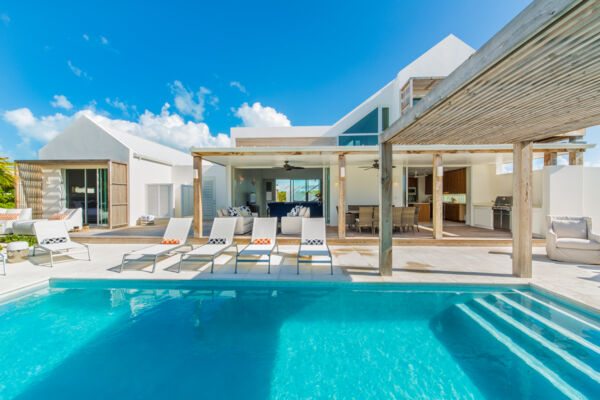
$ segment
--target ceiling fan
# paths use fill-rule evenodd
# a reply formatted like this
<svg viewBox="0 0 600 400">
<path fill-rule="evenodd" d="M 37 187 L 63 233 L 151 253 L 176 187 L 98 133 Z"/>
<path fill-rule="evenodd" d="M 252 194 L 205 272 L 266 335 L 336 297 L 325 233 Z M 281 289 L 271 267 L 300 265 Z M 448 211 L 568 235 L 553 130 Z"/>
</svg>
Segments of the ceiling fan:
<svg viewBox="0 0 600 400">
<path fill-rule="evenodd" d="M 304 169 L 304 167 L 302 167 L 294 166 L 290 165 L 288 160 L 286 160 L 285 162 L 284 160 L 283 168 L 284 170 L 289 171 L 297 169 Z"/>
<path fill-rule="evenodd" d="M 373 164 L 369 166 L 366 166 L 358 167 L 365 170 L 374 169 L 379 169 L 379 163 L 377 159 L 375 159 L 374 161 L 373 159 Z M 392 168 L 395 168 L 395 166 L 392 166 Z"/>
</svg>

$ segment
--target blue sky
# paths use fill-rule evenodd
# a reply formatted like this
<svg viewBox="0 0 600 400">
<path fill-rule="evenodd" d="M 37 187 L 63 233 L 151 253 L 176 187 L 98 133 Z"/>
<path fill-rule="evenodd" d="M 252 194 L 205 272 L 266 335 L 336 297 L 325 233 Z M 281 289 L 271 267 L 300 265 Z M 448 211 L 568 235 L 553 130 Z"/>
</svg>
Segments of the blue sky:
<svg viewBox="0 0 600 400">
<path fill-rule="evenodd" d="M 0 11 L 0 153 L 15 158 L 35 158 L 37 150 L 81 113 L 91 113 L 115 120 L 125 129 L 171 145 L 223 145 L 232 126 L 287 125 L 331 125 L 392 79 L 399 70 L 451 32 L 477 49 L 529 3 L 517 0 L 493 1 L 339 1 L 191 2 L 174 0 L 167 2 L 127 2 L 106 0 L 95 4 L 77 1 L 1 2 Z M 600 150 L 586 153 L 586 160 L 600 162 Z M 589 130 L 588 141 L 598 142 L 600 128 Z"/>
</svg>

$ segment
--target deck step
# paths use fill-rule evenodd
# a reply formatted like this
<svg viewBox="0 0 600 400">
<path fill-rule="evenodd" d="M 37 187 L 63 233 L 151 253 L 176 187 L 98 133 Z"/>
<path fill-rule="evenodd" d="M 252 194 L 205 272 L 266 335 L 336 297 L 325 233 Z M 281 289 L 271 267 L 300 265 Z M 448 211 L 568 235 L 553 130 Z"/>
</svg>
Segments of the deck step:
<svg viewBox="0 0 600 400">
<path fill-rule="evenodd" d="M 562 314 L 570 318 L 595 330 L 600 331 L 600 324 L 592 322 L 586 319 L 580 317 L 567 310 L 540 299 L 526 292 L 514 289 L 514 292 L 532 301 L 542 305 Z"/>
<path fill-rule="evenodd" d="M 516 343 L 506 335 L 498 330 L 489 322 L 466 304 L 459 304 L 455 306 L 463 312 L 492 336 L 506 347 L 530 367 L 550 382 L 562 393 L 567 397 L 571 399 L 585 399 L 586 397 L 562 379 L 554 372 Z"/>
<path fill-rule="evenodd" d="M 495 298 L 526 315 L 536 320 L 542 324 L 576 343 L 600 355 L 600 347 L 588 341 L 582 337 L 568 330 L 526 307 L 510 299 L 502 294 L 493 294 Z"/>
<path fill-rule="evenodd" d="M 542 345 L 542 346 L 555 354 L 571 366 L 598 383 L 600 383 L 600 373 L 595 370 L 587 364 L 583 362 L 547 339 L 538 333 L 532 330 L 495 306 L 480 298 L 474 300 L 474 302 L 481 306 L 514 328 Z"/>
</svg>

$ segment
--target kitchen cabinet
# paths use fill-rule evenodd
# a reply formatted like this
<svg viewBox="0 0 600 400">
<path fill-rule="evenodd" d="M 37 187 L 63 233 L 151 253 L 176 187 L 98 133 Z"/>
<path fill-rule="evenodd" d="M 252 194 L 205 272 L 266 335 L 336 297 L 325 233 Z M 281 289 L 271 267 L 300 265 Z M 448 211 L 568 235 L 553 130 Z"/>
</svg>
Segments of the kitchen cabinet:
<svg viewBox="0 0 600 400">
<path fill-rule="evenodd" d="M 444 172 L 443 183 L 443 192 L 453 194 L 461 194 L 466 193 L 466 168 L 462 168 L 457 170 L 447 171 Z"/>
<path fill-rule="evenodd" d="M 425 179 L 425 194 L 428 195 L 432 195 L 433 177 L 432 175 L 427 175 Z"/>
<path fill-rule="evenodd" d="M 465 220 L 466 209 L 466 205 L 461 203 L 444 203 L 444 218 L 447 220 L 459 222 L 464 222 Z"/>
<path fill-rule="evenodd" d="M 419 208 L 419 216 L 418 221 L 421 222 L 430 222 L 431 220 L 430 214 L 431 212 L 431 207 L 429 203 L 409 203 L 409 206 L 413 207 L 414 206 L 418 206 Z"/>
</svg>

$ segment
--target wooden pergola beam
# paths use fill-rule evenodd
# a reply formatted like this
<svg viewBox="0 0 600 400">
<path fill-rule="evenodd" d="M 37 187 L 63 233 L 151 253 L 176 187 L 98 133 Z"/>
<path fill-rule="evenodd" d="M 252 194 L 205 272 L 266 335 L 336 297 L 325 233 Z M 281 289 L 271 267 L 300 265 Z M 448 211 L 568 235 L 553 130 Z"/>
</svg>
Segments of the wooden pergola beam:
<svg viewBox="0 0 600 400">
<path fill-rule="evenodd" d="M 434 239 L 443 239 L 443 170 L 442 157 L 441 153 L 433 153 L 433 186 L 432 190 L 433 194 L 433 235 Z"/>
<path fill-rule="evenodd" d="M 346 234 L 345 207 L 345 188 L 346 168 L 345 155 L 341 154 L 338 157 L 338 208 L 337 206 L 338 214 L 338 236 L 340 239 L 345 238 Z"/>
<path fill-rule="evenodd" d="M 379 176 L 380 180 L 379 193 L 379 267 L 380 274 L 384 276 L 392 276 L 392 263 L 393 259 L 392 242 L 393 224 L 392 226 L 393 215 L 393 169 L 392 144 L 383 142 L 380 146 L 379 160 Z"/>
<path fill-rule="evenodd" d="M 203 214 L 202 207 L 203 209 L 202 198 L 202 158 L 198 156 L 193 156 L 193 168 L 194 178 L 193 182 L 194 204 L 194 237 L 198 238 L 203 236 Z"/>
<path fill-rule="evenodd" d="M 513 168 L 513 209 L 514 215 L 512 220 L 516 223 L 512 226 L 513 246 L 513 250 L 512 267 L 513 275 L 524 278 L 532 278 L 532 163 L 533 159 L 532 154 L 532 141 L 514 143 Z"/>
</svg>

